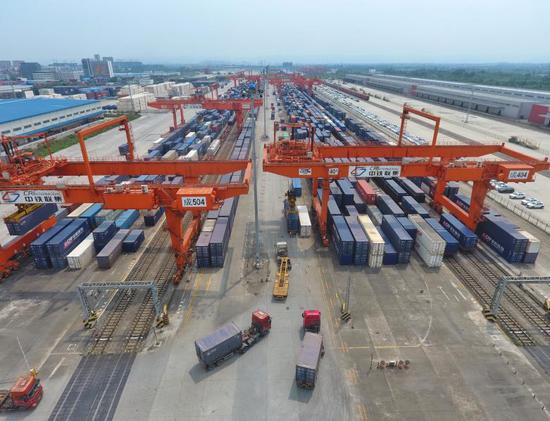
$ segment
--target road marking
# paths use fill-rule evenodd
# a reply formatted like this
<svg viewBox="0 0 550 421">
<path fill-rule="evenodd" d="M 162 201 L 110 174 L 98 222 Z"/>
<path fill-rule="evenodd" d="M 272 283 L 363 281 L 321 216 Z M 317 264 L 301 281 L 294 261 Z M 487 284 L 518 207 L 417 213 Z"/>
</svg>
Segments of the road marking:
<svg viewBox="0 0 550 421">
<path fill-rule="evenodd" d="M 450 298 L 449 297 L 445 292 L 441 286 L 439 286 L 439 288 L 442 293 L 447 299 L 448 300 L 450 301 Z"/>
<path fill-rule="evenodd" d="M 460 302 L 459 298 L 455 295 L 453 293 L 453 295 L 457 302 Z"/>
<path fill-rule="evenodd" d="M 62 357 L 58 364 L 55 367 L 52 371 L 48 379 L 52 378 L 52 377 L 56 372 L 62 364 L 64 362 L 65 358 L 66 357 Z"/>
<path fill-rule="evenodd" d="M 452 281 L 450 281 L 451 285 L 454 287 L 464 300 L 467 300 L 466 296 L 462 293 L 459 287 L 460 286 L 458 286 Z"/>
</svg>

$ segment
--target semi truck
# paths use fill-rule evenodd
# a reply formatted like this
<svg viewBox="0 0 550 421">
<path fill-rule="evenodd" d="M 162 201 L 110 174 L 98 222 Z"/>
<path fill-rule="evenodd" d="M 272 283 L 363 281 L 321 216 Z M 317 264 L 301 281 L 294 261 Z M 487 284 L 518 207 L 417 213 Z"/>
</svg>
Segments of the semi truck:
<svg viewBox="0 0 550 421">
<path fill-rule="evenodd" d="M 219 364 L 228 359 L 236 353 L 243 354 L 259 341 L 264 336 L 269 333 L 271 326 L 271 317 L 267 312 L 260 310 L 255 310 L 252 314 L 251 326 L 245 330 L 240 330 L 238 326 L 232 322 L 226 324 L 210 334 L 195 341 L 195 348 L 199 361 L 208 369 Z"/>
<path fill-rule="evenodd" d="M 324 354 L 324 348 L 322 335 L 311 332 L 306 332 L 302 344 L 296 367 L 295 379 L 297 386 L 301 388 L 312 389 L 315 387 L 316 379 L 319 368 L 320 359 Z"/>
<path fill-rule="evenodd" d="M 321 312 L 318 310 L 306 310 L 302 313 L 303 323 L 303 328 L 305 332 L 310 332 L 319 333 L 321 325 Z"/>
<path fill-rule="evenodd" d="M 9 389 L 0 390 L 0 411 L 11 411 L 25 409 L 32 409 L 36 407 L 42 399 L 43 393 L 43 389 L 39 379 L 37 377 L 37 370 L 31 370 L 28 374 L 18 378 L 13 386 Z"/>
</svg>

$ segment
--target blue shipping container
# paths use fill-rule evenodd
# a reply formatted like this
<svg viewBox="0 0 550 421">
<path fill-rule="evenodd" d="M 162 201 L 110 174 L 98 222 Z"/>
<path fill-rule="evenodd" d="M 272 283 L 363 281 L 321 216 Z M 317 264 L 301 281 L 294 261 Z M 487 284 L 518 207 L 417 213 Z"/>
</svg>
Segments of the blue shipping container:
<svg viewBox="0 0 550 421">
<path fill-rule="evenodd" d="M 459 242 L 461 249 L 468 251 L 475 249 L 478 239 L 476 235 L 467 227 L 459 220 L 454 216 L 448 213 L 442 213 L 439 223 L 454 236 Z"/>
</svg>

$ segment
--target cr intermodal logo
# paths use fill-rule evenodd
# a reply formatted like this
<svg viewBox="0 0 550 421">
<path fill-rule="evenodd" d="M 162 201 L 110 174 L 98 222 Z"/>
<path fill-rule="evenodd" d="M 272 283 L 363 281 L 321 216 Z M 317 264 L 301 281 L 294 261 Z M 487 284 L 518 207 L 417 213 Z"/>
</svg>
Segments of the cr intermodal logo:
<svg viewBox="0 0 550 421">
<path fill-rule="evenodd" d="M 2 200 L 5 202 L 15 202 L 19 199 L 20 195 L 19 193 L 11 192 L 5 192 L 2 196 Z"/>
</svg>

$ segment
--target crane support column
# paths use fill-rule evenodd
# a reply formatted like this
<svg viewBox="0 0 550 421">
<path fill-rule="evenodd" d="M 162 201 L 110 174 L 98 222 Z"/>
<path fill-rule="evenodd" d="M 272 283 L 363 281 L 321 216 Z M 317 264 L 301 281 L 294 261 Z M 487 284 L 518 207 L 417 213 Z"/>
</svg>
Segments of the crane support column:
<svg viewBox="0 0 550 421">
<path fill-rule="evenodd" d="M 469 213 L 469 219 L 468 224 L 469 228 L 474 230 L 478 222 L 483 211 L 484 200 L 489 189 L 489 182 L 486 180 L 477 180 L 473 181 L 473 185 Z"/>
<path fill-rule="evenodd" d="M 126 120 L 123 124 L 126 135 L 128 147 L 128 155 L 130 160 L 134 160 L 135 159 L 134 138 L 133 140 L 128 120 L 127 122 Z"/>
<path fill-rule="evenodd" d="M 318 197 L 314 198 L 313 205 L 317 215 L 317 217 L 321 239 L 323 246 L 327 247 L 329 243 L 328 240 L 327 229 L 328 207 L 328 203 L 330 190 L 329 187 L 330 179 L 322 179 L 322 197 L 320 201 Z"/>
</svg>

